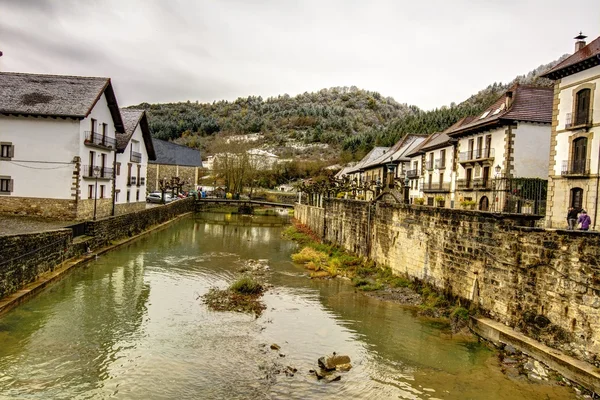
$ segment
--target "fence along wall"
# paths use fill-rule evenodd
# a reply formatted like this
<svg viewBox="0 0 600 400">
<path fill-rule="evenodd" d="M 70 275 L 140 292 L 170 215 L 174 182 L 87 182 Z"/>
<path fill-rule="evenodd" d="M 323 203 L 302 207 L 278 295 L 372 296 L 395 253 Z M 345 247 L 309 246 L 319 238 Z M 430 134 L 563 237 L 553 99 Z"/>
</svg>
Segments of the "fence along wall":
<svg viewBox="0 0 600 400">
<path fill-rule="evenodd" d="M 510 326 L 519 328 L 534 337 L 586 360 L 594 361 L 600 350 L 600 235 L 596 233 L 545 230 L 531 227 L 535 220 L 526 216 L 506 215 L 449 209 L 351 201 L 331 200 L 325 202 L 325 208 L 317 211 L 302 205 L 296 205 L 296 218 L 310 226 L 315 224 L 320 212 L 323 220 L 325 240 L 338 244 L 357 254 L 369 257 L 381 265 L 389 265 L 395 273 L 403 273 L 426 282 L 476 304 L 491 317 Z"/>
</svg>

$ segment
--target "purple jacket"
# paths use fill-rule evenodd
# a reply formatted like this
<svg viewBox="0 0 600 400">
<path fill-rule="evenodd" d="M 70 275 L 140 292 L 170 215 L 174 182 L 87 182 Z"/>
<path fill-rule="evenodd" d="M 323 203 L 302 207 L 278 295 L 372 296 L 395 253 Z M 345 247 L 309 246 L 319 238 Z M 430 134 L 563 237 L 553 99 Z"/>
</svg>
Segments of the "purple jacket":
<svg viewBox="0 0 600 400">
<path fill-rule="evenodd" d="M 581 229 L 589 229 L 589 227 L 591 223 L 591 219 L 587 214 L 583 214 L 579 216 L 577 223 L 580 224 L 581 224 Z"/>
</svg>

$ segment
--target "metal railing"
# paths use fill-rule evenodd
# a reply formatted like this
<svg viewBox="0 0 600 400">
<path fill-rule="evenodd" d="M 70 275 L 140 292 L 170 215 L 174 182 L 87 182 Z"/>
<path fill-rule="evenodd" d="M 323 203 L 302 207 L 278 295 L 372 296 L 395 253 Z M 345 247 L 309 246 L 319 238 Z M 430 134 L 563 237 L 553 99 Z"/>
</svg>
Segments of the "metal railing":
<svg viewBox="0 0 600 400">
<path fill-rule="evenodd" d="M 491 190 L 493 187 L 492 183 L 492 179 L 477 178 L 479 179 L 474 179 L 468 180 L 464 179 L 456 181 L 456 186 L 457 190 Z"/>
<path fill-rule="evenodd" d="M 130 158 L 130 160 L 131 162 L 140 163 L 142 159 L 142 154 L 138 152 L 131 151 Z"/>
<path fill-rule="evenodd" d="M 84 144 L 99 146 L 111 149 L 114 149 L 116 146 L 116 139 L 91 131 L 85 131 L 85 137 Z"/>
<path fill-rule="evenodd" d="M 459 153 L 459 162 L 464 162 L 480 160 L 494 158 L 495 154 L 494 148 L 483 148 L 479 149 L 471 150 L 464 152 Z"/>
<path fill-rule="evenodd" d="M 421 189 L 424 193 L 431 192 L 449 192 L 451 188 L 451 186 L 450 182 L 430 182 L 432 183 L 426 182 L 428 183 L 422 183 L 421 185 Z"/>
<path fill-rule="evenodd" d="M 98 179 L 112 179 L 114 171 L 114 169 L 105 167 L 104 168 L 100 167 L 99 168 L 98 175 Z M 90 165 L 84 165 L 82 169 L 83 170 L 83 174 L 82 176 L 89 178 L 97 178 L 94 174 L 94 168 L 96 168 L 96 166 Z"/>
<path fill-rule="evenodd" d="M 590 164 L 591 160 L 564 160 L 562 163 L 561 175 L 566 176 L 573 175 L 577 176 L 584 175 L 590 175 Z"/>
<path fill-rule="evenodd" d="M 573 115 L 573 113 L 566 113 L 565 129 L 569 129 L 577 127 L 584 127 L 592 125 L 592 120 L 593 110 L 591 109 L 588 111 L 582 112 L 578 112 Z"/>
<path fill-rule="evenodd" d="M 406 170 L 406 176 L 409 178 L 417 178 L 418 176 L 418 170 L 416 169 Z"/>
<path fill-rule="evenodd" d="M 434 164 L 433 160 L 428 160 L 425 164 L 425 169 L 429 171 L 433 170 L 434 168 Z"/>
<path fill-rule="evenodd" d="M 442 169 L 446 168 L 446 162 L 445 158 L 435 159 L 435 168 L 438 169 Z"/>
</svg>

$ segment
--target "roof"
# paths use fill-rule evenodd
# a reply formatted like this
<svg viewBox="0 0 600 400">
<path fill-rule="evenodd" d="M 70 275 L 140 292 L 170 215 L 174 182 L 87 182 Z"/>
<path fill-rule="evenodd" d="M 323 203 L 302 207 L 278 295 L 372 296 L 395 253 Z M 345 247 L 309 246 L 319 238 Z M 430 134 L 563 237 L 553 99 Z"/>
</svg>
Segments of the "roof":
<svg viewBox="0 0 600 400">
<path fill-rule="evenodd" d="M 357 172 L 358 171 L 373 161 L 378 158 L 391 148 L 388 147 L 375 147 L 350 170 L 347 173 Z"/>
<path fill-rule="evenodd" d="M 456 137 L 473 133 L 512 123 L 518 121 L 526 122 L 545 123 L 550 124 L 552 119 L 553 92 L 553 88 L 529 86 L 516 84 L 509 89 L 495 102 L 478 116 L 474 116 L 467 120 L 461 120 L 459 125 L 455 124 L 452 128 L 445 131 L 450 137 Z"/>
<path fill-rule="evenodd" d="M 541 76 L 556 80 L 583 70 L 591 68 L 600 64 L 600 36 L 587 45 L 564 60 L 552 68 Z"/>
<path fill-rule="evenodd" d="M 86 118 L 102 95 L 105 94 L 115 127 L 118 132 L 123 132 L 124 129 L 116 98 L 112 87 L 110 78 L 49 75 L 6 72 L 0 72 L 0 114 L 51 117 L 59 117 L 79 119 Z"/>
<path fill-rule="evenodd" d="M 412 134 L 408 134 L 399 141 L 385 154 L 373 163 L 372 162 L 371 166 L 377 165 L 381 165 L 389 161 L 393 161 L 397 162 L 409 160 L 409 154 L 412 152 L 424 142 L 429 138 L 423 135 Z"/>
<path fill-rule="evenodd" d="M 154 164 L 175 165 L 201 167 L 202 165 L 200 151 L 189 147 L 153 138 L 152 141 L 156 155 L 156 159 L 150 163 Z"/>
<path fill-rule="evenodd" d="M 146 114 L 144 110 L 134 109 L 122 109 L 120 110 L 125 129 L 125 133 L 116 133 L 117 147 L 117 152 L 123 153 L 127 146 L 134 132 L 138 125 L 140 126 L 148 155 L 150 160 L 155 160 L 156 156 L 148 123 Z"/>
</svg>

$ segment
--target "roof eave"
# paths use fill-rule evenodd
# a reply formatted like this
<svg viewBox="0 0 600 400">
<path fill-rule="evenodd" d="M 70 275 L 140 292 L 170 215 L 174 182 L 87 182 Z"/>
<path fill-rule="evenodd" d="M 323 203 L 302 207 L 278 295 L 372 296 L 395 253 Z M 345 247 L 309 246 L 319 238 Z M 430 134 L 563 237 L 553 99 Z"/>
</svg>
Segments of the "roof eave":
<svg viewBox="0 0 600 400">
<path fill-rule="evenodd" d="M 566 66 L 557 70 L 552 70 L 540 76 L 553 80 L 557 80 L 594 67 L 600 64 L 600 55 L 595 55 L 574 64 Z"/>
<path fill-rule="evenodd" d="M 482 131 L 491 129 L 503 125 L 502 120 L 500 119 L 495 119 L 490 121 L 460 130 L 451 133 L 447 133 L 449 137 L 453 138 L 457 138 L 465 136 L 476 133 Z"/>
</svg>

